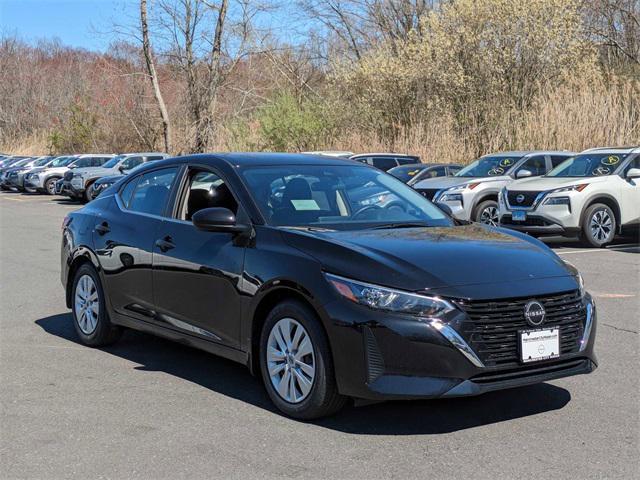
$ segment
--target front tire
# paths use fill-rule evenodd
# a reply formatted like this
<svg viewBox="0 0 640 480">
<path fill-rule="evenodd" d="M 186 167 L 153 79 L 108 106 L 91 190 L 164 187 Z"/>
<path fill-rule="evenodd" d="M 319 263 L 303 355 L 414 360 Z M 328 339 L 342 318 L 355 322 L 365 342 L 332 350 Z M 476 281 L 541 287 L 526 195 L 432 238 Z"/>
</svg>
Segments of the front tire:
<svg viewBox="0 0 640 480">
<path fill-rule="evenodd" d="M 55 189 L 56 183 L 59 179 L 60 178 L 52 177 L 54 178 L 47 179 L 44 186 L 44 190 L 47 194 L 51 195 L 55 195 Z"/>
<path fill-rule="evenodd" d="M 96 347 L 110 344 L 118 340 L 121 334 L 121 328 L 113 325 L 110 321 L 105 306 L 105 297 L 100 280 L 95 268 L 88 264 L 82 264 L 75 273 L 72 289 L 72 310 L 75 329 L 82 343 L 89 346 Z"/>
<path fill-rule="evenodd" d="M 587 208 L 584 214 L 582 225 L 582 240 L 588 246 L 597 248 L 601 248 L 611 243 L 614 239 L 617 226 L 614 212 L 610 207 L 604 204 L 594 204 Z"/>
<path fill-rule="evenodd" d="M 326 335 L 317 316 L 309 307 L 297 301 L 284 301 L 276 306 L 269 314 L 262 329 L 260 341 L 260 365 L 263 381 L 268 394 L 277 408 L 285 414 L 294 418 L 308 420 L 331 415 L 343 407 L 347 398 L 339 394 L 336 383 L 332 359 Z"/>
<path fill-rule="evenodd" d="M 499 221 L 499 217 L 498 206 L 497 202 L 492 200 L 487 200 L 482 202 L 476 207 L 474 215 L 474 222 L 481 223 L 493 226 L 498 226 Z"/>
</svg>

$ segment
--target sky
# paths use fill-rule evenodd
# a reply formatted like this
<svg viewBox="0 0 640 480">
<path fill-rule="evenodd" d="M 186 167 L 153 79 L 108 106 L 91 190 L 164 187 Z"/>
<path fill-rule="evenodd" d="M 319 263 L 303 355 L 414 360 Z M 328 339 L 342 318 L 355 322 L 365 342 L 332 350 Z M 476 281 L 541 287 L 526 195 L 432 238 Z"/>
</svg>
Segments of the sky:
<svg viewBox="0 0 640 480">
<path fill-rule="evenodd" d="M 26 41 L 35 42 L 39 39 L 59 38 L 63 44 L 90 50 L 104 51 L 113 39 L 113 23 L 125 22 L 137 14 L 137 1 L 133 0 L 0 0 L 0 31 L 9 34 L 16 34 Z"/>
<path fill-rule="evenodd" d="M 138 0 L 0 0 L 0 34 L 16 35 L 23 40 L 34 43 L 41 39 L 51 40 L 56 38 L 66 45 L 94 51 L 105 51 L 116 37 L 114 25 L 136 25 L 138 21 L 139 9 Z M 274 27 L 281 40 L 296 41 L 286 6 L 291 5 L 290 0 L 271 0 L 273 4 L 280 5 L 280 9 L 262 19 L 262 27 Z M 154 5 L 150 1 L 150 8 Z"/>
</svg>

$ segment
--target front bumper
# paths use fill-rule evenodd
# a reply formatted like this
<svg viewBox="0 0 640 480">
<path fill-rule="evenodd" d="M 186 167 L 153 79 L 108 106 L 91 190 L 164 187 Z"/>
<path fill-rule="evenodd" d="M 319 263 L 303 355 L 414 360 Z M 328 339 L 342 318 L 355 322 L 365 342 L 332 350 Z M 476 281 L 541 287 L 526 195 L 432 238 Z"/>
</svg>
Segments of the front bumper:
<svg viewBox="0 0 640 480">
<path fill-rule="evenodd" d="M 24 184 L 25 188 L 30 189 L 40 190 L 44 188 L 43 182 L 41 176 L 36 176 L 28 175 L 25 177 Z"/>
<path fill-rule="evenodd" d="M 429 321 L 374 311 L 361 306 L 348 304 L 344 301 L 336 301 L 324 306 L 333 327 L 327 329 L 332 347 L 338 387 L 341 394 L 368 400 L 409 399 L 467 396 L 476 395 L 491 391 L 533 384 L 573 375 L 591 373 L 597 366 L 594 345 L 596 326 L 596 312 L 592 300 L 584 298 L 590 306 L 589 320 L 584 322 L 582 336 L 584 346 L 564 354 L 562 348 L 560 358 L 523 364 L 518 362 L 496 366 L 483 364 L 481 352 L 476 352 L 463 332 L 465 323 L 470 321 L 466 313 L 460 311 L 448 323 L 459 338 L 449 338 Z M 356 323 L 344 320 L 348 318 L 357 318 Z M 480 362 L 479 366 L 473 357 Z"/>
<path fill-rule="evenodd" d="M 508 228 L 514 230 L 534 235 L 547 236 L 571 236 L 579 233 L 579 228 L 573 227 L 567 227 L 559 223 L 555 223 L 545 216 L 537 214 L 528 214 L 526 221 L 514 221 L 510 213 L 500 216 L 499 223 L 500 227 Z"/>
</svg>

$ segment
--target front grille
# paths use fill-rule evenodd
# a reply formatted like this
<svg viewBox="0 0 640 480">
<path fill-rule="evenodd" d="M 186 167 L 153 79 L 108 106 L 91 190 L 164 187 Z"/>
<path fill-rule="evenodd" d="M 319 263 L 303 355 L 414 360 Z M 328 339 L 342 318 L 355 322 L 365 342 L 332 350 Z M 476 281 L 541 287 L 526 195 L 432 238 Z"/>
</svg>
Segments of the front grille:
<svg viewBox="0 0 640 480">
<path fill-rule="evenodd" d="M 540 192 L 534 191 L 533 192 L 527 191 L 508 191 L 507 194 L 508 201 L 510 206 L 515 207 L 531 207 Z M 518 197 L 522 194 L 521 201 L 518 201 Z"/>
<path fill-rule="evenodd" d="M 72 171 L 66 171 L 64 175 L 64 180 L 70 181 L 72 178 L 74 174 Z"/>
<path fill-rule="evenodd" d="M 506 367 L 520 365 L 518 331 L 535 328 L 526 323 L 524 315 L 524 305 L 534 299 L 542 303 L 546 312 L 545 321 L 538 328 L 560 327 L 560 355 L 577 352 L 583 333 L 583 327 L 586 317 L 586 310 L 578 290 L 566 293 L 543 296 L 491 301 L 459 301 L 455 302 L 468 314 L 470 320 L 463 323 L 461 334 L 487 367 Z"/>
<path fill-rule="evenodd" d="M 440 189 L 419 189 L 418 192 L 419 193 L 429 200 L 433 200 L 433 199 L 435 195 L 439 190 Z"/>
</svg>

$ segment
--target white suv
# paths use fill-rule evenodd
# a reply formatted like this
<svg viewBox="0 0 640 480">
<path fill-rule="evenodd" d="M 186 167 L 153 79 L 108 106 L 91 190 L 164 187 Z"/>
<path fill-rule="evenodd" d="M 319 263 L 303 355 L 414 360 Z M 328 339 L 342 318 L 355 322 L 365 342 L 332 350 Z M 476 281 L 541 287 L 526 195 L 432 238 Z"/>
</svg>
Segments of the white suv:
<svg viewBox="0 0 640 480">
<path fill-rule="evenodd" d="M 459 220 L 479 222 L 496 226 L 498 222 L 498 195 L 501 189 L 518 178 L 533 177 L 543 175 L 576 153 L 565 151 L 509 151 L 489 154 L 481 157 L 458 172 L 452 177 L 444 177 L 432 178 L 417 182 L 411 186 L 424 196 L 442 206 L 446 206 L 453 216 Z"/>
<path fill-rule="evenodd" d="M 542 177 L 515 181 L 503 189 L 499 196 L 499 214 L 501 226 L 539 235 L 549 235 L 580 236 L 589 246 L 602 247 L 610 243 L 616 235 L 626 229 L 638 231 L 640 227 L 640 147 L 630 148 L 599 148 L 587 150 L 564 162 Z"/>
</svg>

